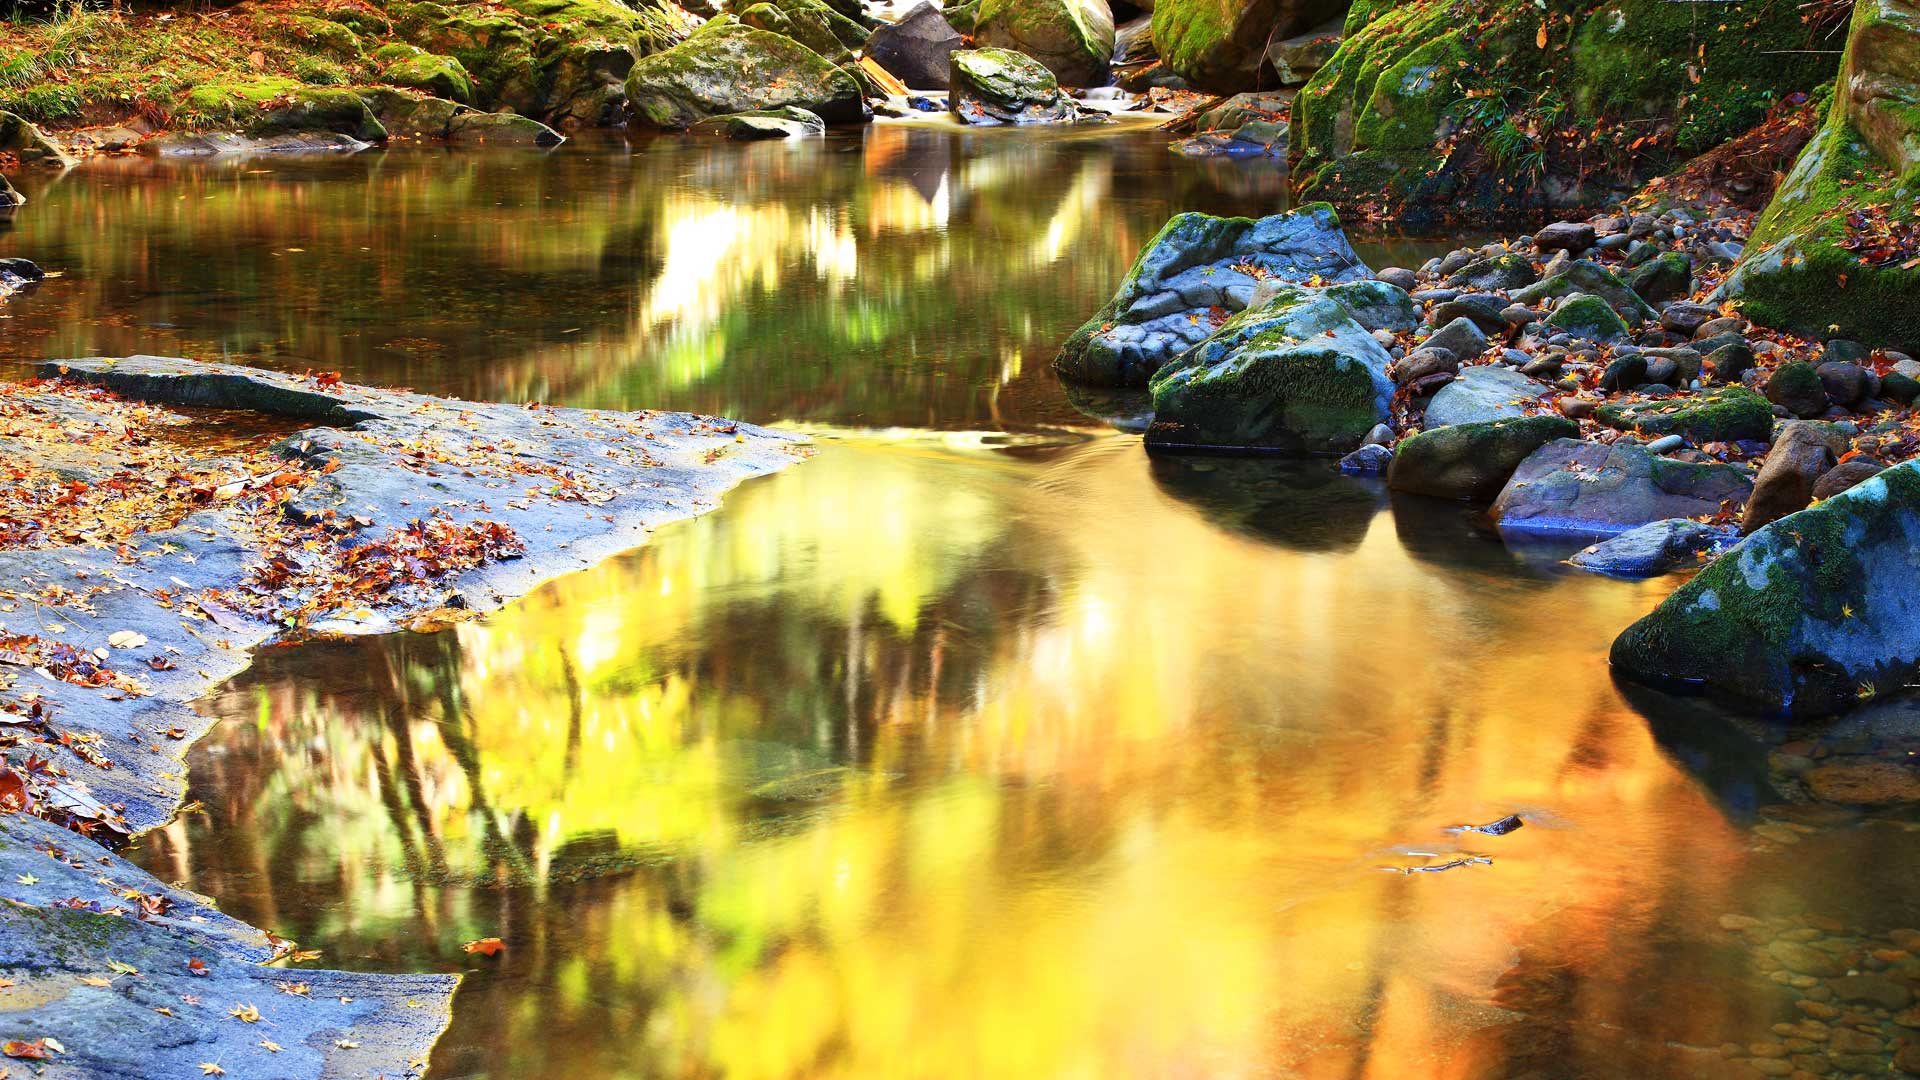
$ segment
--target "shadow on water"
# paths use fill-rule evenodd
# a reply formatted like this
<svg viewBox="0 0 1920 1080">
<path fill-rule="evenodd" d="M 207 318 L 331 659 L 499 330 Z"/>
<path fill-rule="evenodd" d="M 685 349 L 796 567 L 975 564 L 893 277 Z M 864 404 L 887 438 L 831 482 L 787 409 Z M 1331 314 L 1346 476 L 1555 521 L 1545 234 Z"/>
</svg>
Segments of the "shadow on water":
<svg viewBox="0 0 1920 1080">
<path fill-rule="evenodd" d="M 1155 453 L 1149 456 L 1150 471 L 1157 487 L 1191 506 L 1210 523 L 1303 552 L 1340 552 L 1355 549 L 1365 538 L 1386 501 L 1384 484 L 1343 475 L 1328 461 L 1278 461 L 1259 458 Z"/>
</svg>

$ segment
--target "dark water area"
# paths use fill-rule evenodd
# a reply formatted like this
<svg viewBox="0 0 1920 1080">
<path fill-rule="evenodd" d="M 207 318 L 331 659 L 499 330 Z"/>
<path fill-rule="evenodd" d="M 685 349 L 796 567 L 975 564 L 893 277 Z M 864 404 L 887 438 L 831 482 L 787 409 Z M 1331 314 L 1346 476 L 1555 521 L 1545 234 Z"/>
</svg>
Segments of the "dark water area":
<svg viewBox="0 0 1920 1080">
<path fill-rule="evenodd" d="M 1920 870 L 1914 822 L 1807 801 L 1782 780 L 1782 756 L 1816 752 L 1704 706 L 1617 687 L 1605 661 L 1612 637 L 1673 587 L 1573 575 L 1549 552 L 1507 550 L 1460 507 L 1399 498 L 1317 462 L 1146 456 L 1137 437 L 1106 424 L 1129 406 L 1063 390 L 1047 367 L 1056 345 L 1103 300 L 1170 212 L 1268 213 L 1285 205 L 1271 171 L 1179 159 L 1149 130 L 1044 135 L 886 126 L 801 146 L 582 139 L 551 153 L 399 151 L 348 158 L 93 162 L 55 182 L 29 176 L 29 202 L 0 243 L 60 274 L 0 318 L 0 358 L 151 352 L 223 359 L 471 397 L 710 411 L 815 433 L 815 459 L 738 489 L 716 513 L 661 530 L 650 545 L 447 631 L 275 648 L 203 704 L 220 722 L 190 759 L 195 811 L 140 843 L 140 862 L 349 969 L 467 971 L 433 1077 L 1279 1077 L 1284 1078 L 1759 1077 L 1786 1061 L 1815 1075 L 1886 1075 L 1902 1037 L 1840 1034 L 1847 970 L 1906 979 Z M 1359 242 L 1370 265 L 1418 262 L 1444 242 Z M 1894 707 L 1844 737 L 1881 747 L 1907 722 Z M 1448 830 L 1517 813 L 1526 825 L 1500 836 Z M 492 960 L 461 951 L 484 936 L 507 942 Z M 1896 1033 L 1899 1003 L 1861 1020 Z"/>
</svg>

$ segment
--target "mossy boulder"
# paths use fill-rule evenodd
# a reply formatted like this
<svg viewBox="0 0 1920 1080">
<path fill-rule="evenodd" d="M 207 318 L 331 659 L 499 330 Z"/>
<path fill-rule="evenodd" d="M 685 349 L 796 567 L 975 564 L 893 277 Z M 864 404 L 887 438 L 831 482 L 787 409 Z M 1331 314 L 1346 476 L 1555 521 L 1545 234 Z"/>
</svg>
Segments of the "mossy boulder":
<svg viewBox="0 0 1920 1080">
<path fill-rule="evenodd" d="M 1616 671 L 1640 682 L 1702 686 L 1763 711 L 1801 717 L 1828 716 L 1909 684 L 1920 671 L 1920 557 L 1920 464 L 1909 462 L 1890 469 L 1830 499 L 1764 527 L 1711 564 L 1616 639 L 1610 655 Z"/>
<path fill-rule="evenodd" d="M 1626 341 L 1630 329 L 1609 304 L 1601 297 L 1583 294 L 1575 294 L 1564 299 L 1546 321 L 1546 326 L 1553 330 L 1568 333 L 1578 338 L 1596 342 Z"/>
<path fill-rule="evenodd" d="M 451 122 L 456 115 L 471 111 L 459 103 L 391 87 L 367 87 L 360 91 L 363 100 L 392 138 L 417 139 L 429 138 L 440 139 L 447 136 Z"/>
<path fill-rule="evenodd" d="M 759 141 L 825 135 L 825 124 L 819 117 L 804 110 L 789 106 L 781 109 L 727 115 L 697 122 L 690 130 L 697 134 L 715 134 L 741 141 Z"/>
<path fill-rule="evenodd" d="M 1920 348 L 1920 266 L 1910 265 L 1914 250 L 1875 239 L 1894 230 L 1920 228 L 1920 75 L 1920 16 L 1902 0 L 1862 0 L 1856 3 L 1839 82 L 1823 126 L 1804 149 L 1757 224 L 1723 290 L 1754 322 L 1820 338 L 1843 337 L 1875 345 Z"/>
<path fill-rule="evenodd" d="M 474 91 L 472 79 L 460 61 L 454 57 L 437 55 L 404 43 L 394 43 L 377 50 L 374 58 L 380 63 L 379 76 L 381 81 L 395 86 L 422 91 L 433 96 L 466 104 L 473 103 Z"/>
<path fill-rule="evenodd" d="M 949 108 L 962 123 L 981 125 L 1052 123 L 1072 122 L 1080 117 L 1079 109 L 1061 89 L 1055 76 L 1041 62 L 1016 51 L 998 48 L 954 51 L 951 56 Z"/>
<path fill-rule="evenodd" d="M 1143 386 L 1169 359 L 1207 339 L 1228 316 L 1246 309 L 1263 283 L 1358 285 L 1372 276 L 1350 246 L 1331 207 L 1320 205 L 1258 219 L 1185 213 L 1174 216 L 1145 247 L 1111 299 L 1069 338 L 1054 361 L 1054 369 L 1069 382 L 1106 386 Z M 1366 302 L 1353 298 L 1363 313 L 1382 299 L 1369 293 Z"/>
<path fill-rule="evenodd" d="M 204 130 L 232 130 L 254 139 L 310 132 L 330 132 L 364 142 L 384 141 L 387 134 L 359 94 L 353 90 L 304 86 L 283 78 L 265 78 L 256 80 L 206 84 L 191 90 L 184 101 L 183 127 Z"/>
<path fill-rule="evenodd" d="M 1389 476 L 1389 486 L 1397 490 L 1456 499 L 1490 499 L 1499 493 L 1516 468 L 1539 447 L 1557 438 L 1578 438 L 1579 424 L 1557 415 L 1542 415 L 1453 425 L 1415 434 L 1397 444 Z"/>
<path fill-rule="evenodd" d="M 1736 441 L 1767 442 L 1771 438 L 1774 418 L 1768 401 L 1761 394 L 1743 387 L 1723 387 L 1694 396 L 1622 405 L 1600 405 L 1593 414 L 1599 423 L 1616 429 L 1654 438 L 1676 433 L 1692 444 Z"/>
<path fill-rule="evenodd" d="M 1543 280 L 1512 293 L 1511 298 L 1515 303 L 1530 305 L 1549 299 L 1583 293 L 1603 298 L 1629 326 L 1638 326 L 1657 317 L 1654 309 L 1627 284 L 1605 267 L 1589 260 L 1575 260 Z"/>
<path fill-rule="evenodd" d="M 1822 41 L 1803 19 L 1799 0 L 1736 0 L 1709 19 L 1685 3 L 1548 4 L 1544 9 L 1529 0 L 1487 0 L 1469 5 L 1452 0 L 1355 3 L 1339 48 L 1303 89 L 1294 113 L 1291 180 L 1298 196 L 1371 207 L 1413 221 L 1600 205 L 1668 166 L 1675 156 L 1694 155 L 1758 124 L 1776 100 L 1795 90 L 1809 90 L 1832 75 Z"/>
<path fill-rule="evenodd" d="M 1685 297 L 1692 292 L 1692 260 L 1683 253 L 1668 250 L 1633 269 L 1627 283 L 1639 297 L 1651 304 Z"/>
<path fill-rule="evenodd" d="M 820 0 L 779 0 L 752 4 L 741 11 L 739 18 L 743 24 L 789 37 L 838 65 L 852 62 L 852 51 L 863 45 L 867 32 L 863 27 L 837 12 Z"/>
<path fill-rule="evenodd" d="M 1254 89 L 1269 45 L 1310 31 L 1341 16 L 1348 5 L 1338 0 L 1158 0 L 1152 6 L 1151 28 L 1154 42 L 1164 63 L 1196 88 L 1229 94 Z"/>
<path fill-rule="evenodd" d="M 1315 289 L 1282 286 L 1268 291 L 1270 298 L 1227 319 L 1214 333 L 1161 368 L 1148 384 L 1155 413 L 1145 438 L 1150 448 L 1262 450 L 1293 454 L 1344 453 L 1359 445 L 1369 430 L 1386 418 L 1394 387 L 1387 373 L 1391 358 L 1343 305 Z"/>
<path fill-rule="evenodd" d="M 824 57 L 789 38 L 737 23 L 704 30 L 681 44 L 636 62 L 627 79 L 627 96 L 636 119 L 655 127 L 681 130 L 709 117 L 792 106 L 808 110 L 829 123 L 858 123 L 871 118 L 857 82 Z"/>
<path fill-rule="evenodd" d="M 30 122 L 13 113 L 0 111 L 0 153 L 10 153 L 24 164 L 64 167 L 72 164 L 72 159 L 51 139 Z"/>
<path fill-rule="evenodd" d="M 1094 86 L 1106 83 L 1115 40 L 1113 15 L 1106 0 L 982 0 L 974 33 L 977 44 L 1013 50 L 1034 58 L 1047 67 L 1063 85 Z"/>
<path fill-rule="evenodd" d="M 631 6 L 612 0 L 506 0 L 487 4 L 425 0 L 395 0 L 382 6 L 397 39 L 458 61 L 473 81 L 474 104 L 491 110 L 502 106 L 562 128 L 611 123 L 624 119 L 624 80 L 635 59 L 671 48 L 696 29 L 693 20 L 678 6 L 640 1 Z"/>
</svg>

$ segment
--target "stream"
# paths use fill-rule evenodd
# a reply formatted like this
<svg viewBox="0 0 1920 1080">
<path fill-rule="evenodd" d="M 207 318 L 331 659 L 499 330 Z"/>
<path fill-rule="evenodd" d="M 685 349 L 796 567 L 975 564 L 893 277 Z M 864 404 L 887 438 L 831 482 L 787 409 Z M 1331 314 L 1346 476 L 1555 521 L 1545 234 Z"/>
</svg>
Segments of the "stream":
<svg viewBox="0 0 1920 1080">
<path fill-rule="evenodd" d="M 1390 494 L 1319 461 L 1147 456 L 1136 433 L 1140 402 L 1064 391 L 1048 362 L 1172 212 L 1270 214 L 1286 206 L 1281 178 L 1262 165 L 1184 160 L 1142 126 L 1043 134 L 889 123 L 796 145 L 595 136 L 547 152 L 421 148 L 322 158 L 99 159 L 57 180 L 28 175 L 29 203 L 0 240 L 58 275 L 0 316 L 4 360 L 148 352 L 223 360 L 472 398 L 710 412 L 811 433 L 815 458 L 729 494 L 720 510 L 480 619 L 441 631 L 276 648 L 201 705 L 220 722 L 191 755 L 192 811 L 136 848 L 139 863 L 351 970 L 467 972 L 432 1077 L 1610 1078 L 1752 1076 L 1823 1037 L 1787 1034 L 1829 990 L 1782 960 L 1778 940 L 1890 950 L 1920 884 L 1920 835 L 1906 818 L 1782 803 L 1762 740 L 1707 707 L 1616 686 L 1605 659 L 1612 637 L 1674 587 L 1577 575 L 1553 551 L 1507 550 L 1458 506 Z M 1416 264 L 1452 243 L 1355 237 L 1369 265 Z M 1525 824 L 1499 835 L 1448 830 L 1512 815 Z M 486 936 L 506 942 L 496 958 L 461 949 Z"/>
</svg>

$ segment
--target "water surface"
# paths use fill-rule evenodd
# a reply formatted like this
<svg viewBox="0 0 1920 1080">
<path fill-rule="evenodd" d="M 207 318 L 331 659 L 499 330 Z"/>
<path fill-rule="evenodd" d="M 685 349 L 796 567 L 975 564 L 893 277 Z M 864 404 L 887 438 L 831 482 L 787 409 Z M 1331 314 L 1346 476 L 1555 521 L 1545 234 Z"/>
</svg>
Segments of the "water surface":
<svg viewBox="0 0 1920 1080">
<path fill-rule="evenodd" d="M 1724 724 L 1615 687 L 1604 660 L 1610 638 L 1671 587 L 1568 575 L 1549 553 L 1507 552 L 1457 507 L 1394 499 L 1319 462 L 1147 457 L 1136 438 L 1101 423 L 1127 406 L 1064 394 L 1046 363 L 1172 211 L 1268 213 L 1284 205 L 1271 172 L 1180 160 L 1150 131 L 1057 136 L 887 127 L 799 147 L 591 139 L 548 153 L 406 151 L 346 158 L 96 162 L 39 189 L 0 244 L 62 273 L 0 320 L 0 352 L 11 358 L 144 351 L 220 358 L 469 396 L 613 407 L 683 407 L 796 426 L 820 437 L 816 459 L 732 493 L 721 510 L 478 621 L 436 633 L 275 649 L 204 704 L 222 722 L 191 759 L 195 812 L 142 845 L 142 863 L 353 969 L 469 971 L 432 1072 L 445 1077 L 1680 1077 L 1761 1075 L 1719 1049 L 1765 1041 L 1801 994 L 1722 923 L 1731 914 L 1875 935 L 1914 922 L 1915 842 L 1904 823 L 1774 808 L 1765 749 Z M 1422 259 L 1435 245 L 1367 243 L 1373 264 Z M 1528 825 L 1501 838 L 1445 831 L 1512 813 Z M 459 946 L 492 935 L 507 951 L 480 961 Z M 1422 874 L 1466 854 L 1492 861 Z"/>
</svg>

